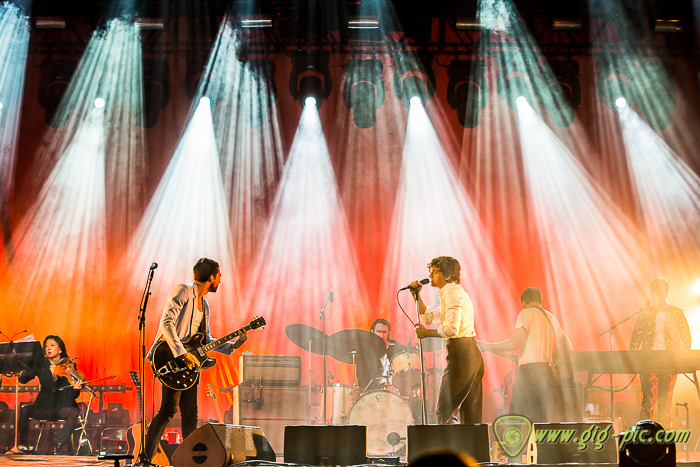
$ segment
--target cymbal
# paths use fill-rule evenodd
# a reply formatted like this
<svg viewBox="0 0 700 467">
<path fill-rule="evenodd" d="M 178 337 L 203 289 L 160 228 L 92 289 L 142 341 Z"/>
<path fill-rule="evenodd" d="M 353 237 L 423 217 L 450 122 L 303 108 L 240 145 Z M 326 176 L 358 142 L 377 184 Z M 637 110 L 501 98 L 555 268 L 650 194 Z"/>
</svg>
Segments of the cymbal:
<svg viewBox="0 0 700 467">
<path fill-rule="evenodd" d="M 352 354 L 353 351 L 357 352 L 357 359 L 363 359 L 367 360 L 374 359 L 380 359 L 382 355 L 386 352 L 386 345 L 383 339 L 376 334 L 363 330 L 351 329 L 337 332 L 331 335 L 328 340 L 329 355 L 342 362 L 347 363 L 353 363 Z"/>
<path fill-rule="evenodd" d="M 310 352 L 317 354 L 323 354 L 323 345 L 324 339 L 327 340 L 329 336 L 322 332 L 322 331 L 310 326 L 302 324 L 291 324 L 287 326 L 285 331 L 288 338 L 295 344 L 305 350 L 309 351 L 309 343 L 311 340 L 311 345 Z M 326 345 L 326 353 L 329 354 L 328 349 L 328 345 Z"/>
<path fill-rule="evenodd" d="M 445 339 L 441 338 L 436 338 L 426 338 L 422 339 L 423 352 L 428 352 L 439 351 L 445 349 L 446 345 Z"/>
</svg>

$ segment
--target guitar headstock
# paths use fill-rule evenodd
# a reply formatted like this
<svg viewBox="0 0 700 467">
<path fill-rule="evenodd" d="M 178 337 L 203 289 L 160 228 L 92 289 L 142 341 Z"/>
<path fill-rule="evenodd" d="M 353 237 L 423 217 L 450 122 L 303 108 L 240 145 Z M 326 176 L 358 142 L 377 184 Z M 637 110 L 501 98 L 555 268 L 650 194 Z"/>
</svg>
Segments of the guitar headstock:
<svg viewBox="0 0 700 467">
<path fill-rule="evenodd" d="M 261 316 L 256 316 L 251 319 L 248 327 L 252 330 L 257 330 L 259 331 L 263 329 L 266 324 L 266 323 L 265 319 Z"/>
<path fill-rule="evenodd" d="M 129 373 L 131 377 L 133 383 L 137 390 L 140 385 L 140 382 L 139 377 L 137 372 L 133 370 L 132 369 Z"/>
<path fill-rule="evenodd" d="M 208 383 L 206 385 L 206 390 L 207 396 L 211 398 L 212 399 L 216 400 L 217 398 L 213 387 L 212 384 Z"/>
</svg>

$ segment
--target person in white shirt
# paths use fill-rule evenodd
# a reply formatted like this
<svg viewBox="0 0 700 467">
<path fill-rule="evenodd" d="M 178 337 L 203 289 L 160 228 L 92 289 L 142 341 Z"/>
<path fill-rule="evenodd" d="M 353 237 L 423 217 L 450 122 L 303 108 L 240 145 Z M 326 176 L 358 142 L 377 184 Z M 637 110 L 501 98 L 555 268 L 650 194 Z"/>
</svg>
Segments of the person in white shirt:
<svg viewBox="0 0 700 467">
<path fill-rule="evenodd" d="M 439 424 L 460 424 L 481 423 L 482 419 L 484 361 L 475 340 L 474 313 L 472 302 L 469 296 L 460 285 L 460 263 L 452 257 L 440 256 L 432 260 L 428 265 L 430 273 L 431 286 L 439 288 L 440 307 L 433 310 L 427 308 L 420 296 L 422 285 L 417 281 L 412 282 L 409 286 L 421 317 L 427 325 L 439 321 L 440 325 L 435 329 L 428 329 L 418 322 L 415 327 L 416 336 L 420 339 L 431 337 L 444 338 L 447 343 L 447 365 L 442 378 L 436 410 L 436 419 Z"/>
<path fill-rule="evenodd" d="M 151 362 L 157 344 L 162 340 L 166 341 L 174 356 L 193 368 L 199 363 L 195 356 L 187 352 L 183 344 L 194 334 L 198 332 L 204 335 L 204 341 L 208 343 L 214 341 L 209 332 L 209 305 L 203 296 L 210 292 L 215 293 L 218 289 L 221 279 L 220 266 L 216 261 L 202 257 L 193 268 L 194 282 L 189 284 L 178 284 L 172 291 L 163 311 L 158 332 L 153 345 L 146 358 Z M 197 395 L 198 382 L 187 390 L 175 390 L 163 385 L 160 409 L 149 425 L 145 442 L 144 453 L 150 460 L 154 454 L 166 427 L 179 408 L 181 413 L 181 423 L 183 439 L 196 430 L 198 414 Z M 233 349 L 240 347 L 248 339 L 245 333 L 232 343 L 226 343 L 213 350 L 230 355 Z"/>
<path fill-rule="evenodd" d="M 513 335 L 509 340 L 498 343 L 488 343 L 479 341 L 478 344 L 482 351 L 508 352 L 518 350 L 518 379 L 514 387 L 510 410 L 511 414 L 525 415 L 532 423 L 548 422 L 547 415 L 548 403 L 554 377 L 552 368 L 554 349 L 559 347 L 564 353 L 571 350 L 570 341 L 555 317 L 542 307 L 543 298 L 540 289 L 532 287 L 522 292 L 520 300 L 523 308 L 519 313 Z"/>
</svg>

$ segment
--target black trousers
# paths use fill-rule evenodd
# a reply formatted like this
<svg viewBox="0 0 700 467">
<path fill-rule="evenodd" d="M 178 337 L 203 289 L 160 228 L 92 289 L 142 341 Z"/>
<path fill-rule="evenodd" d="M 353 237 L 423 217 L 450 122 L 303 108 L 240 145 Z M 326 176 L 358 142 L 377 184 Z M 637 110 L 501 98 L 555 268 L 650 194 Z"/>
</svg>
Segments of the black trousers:
<svg viewBox="0 0 700 467">
<path fill-rule="evenodd" d="M 547 415 L 548 407 L 553 381 L 553 372 L 549 363 L 531 363 L 519 366 L 518 379 L 513 389 L 513 396 L 509 413 L 526 416 L 532 423 L 543 423 L 548 421 Z"/>
<path fill-rule="evenodd" d="M 483 390 L 482 383 L 484 372 L 484 363 L 483 358 L 474 338 L 455 338 L 447 340 L 447 365 L 441 383 L 436 411 L 437 424 L 460 424 L 482 423 Z"/>
<path fill-rule="evenodd" d="M 198 412 L 197 397 L 198 381 L 192 387 L 184 391 L 171 389 L 162 384 L 162 393 L 160 409 L 151 422 L 147 431 L 144 449 L 144 453 L 150 461 L 154 453 L 167 425 L 176 413 L 179 407 L 181 415 L 181 432 L 183 439 L 188 436 L 197 429 Z"/>
<path fill-rule="evenodd" d="M 29 419 L 53 421 L 65 420 L 65 424 L 58 442 L 61 444 L 67 444 L 71 435 L 78 425 L 80 411 L 77 407 L 51 408 L 47 408 L 35 405 L 24 405 L 20 410 L 18 425 L 18 441 L 19 445 L 28 446 L 28 436 L 30 425 Z"/>
</svg>

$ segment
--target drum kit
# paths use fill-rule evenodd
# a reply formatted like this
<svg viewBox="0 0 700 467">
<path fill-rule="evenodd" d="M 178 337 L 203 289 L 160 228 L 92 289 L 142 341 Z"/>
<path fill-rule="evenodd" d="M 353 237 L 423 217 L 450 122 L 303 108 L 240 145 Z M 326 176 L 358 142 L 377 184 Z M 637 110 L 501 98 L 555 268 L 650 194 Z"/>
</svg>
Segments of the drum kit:
<svg viewBox="0 0 700 467">
<path fill-rule="evenodd" d="M 420 374 L 421 369 L 419 353 L 413 347 L 387 346 L 382 338 L 368 331 L 355 329 L 340 331 L 329 336 L 317 329 L 303 324 L 291 324 L 286 329 L 286 334 L 293 343 L 309 352 L 309 366 L 311 354 L 326 354 L 341 362 L 353 365 L 353 384 L 327 384 L 324 377 L 324 391 L 330 407 L 329 416 L 322 423 L 334 425 L 367 425 L 367 451 L 369 455 L 382 456 L 401 453 L 406 444 L 407 426 L 421 421 Z M 386 355 L 390 363 L 390 370 L 386 376 L 374 379 L 383 381 L 381 385 L 369 383 L 365 388 L 358 386 L 357 369 L 358 361 L 378 362 Z M 423 346 L 424 352 L 430 352 L 441 349 L 441 341 L 437 345 Z"/>
</svg>

